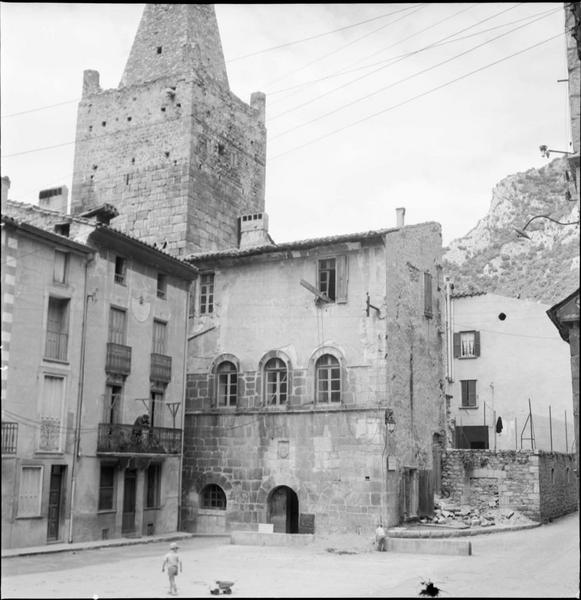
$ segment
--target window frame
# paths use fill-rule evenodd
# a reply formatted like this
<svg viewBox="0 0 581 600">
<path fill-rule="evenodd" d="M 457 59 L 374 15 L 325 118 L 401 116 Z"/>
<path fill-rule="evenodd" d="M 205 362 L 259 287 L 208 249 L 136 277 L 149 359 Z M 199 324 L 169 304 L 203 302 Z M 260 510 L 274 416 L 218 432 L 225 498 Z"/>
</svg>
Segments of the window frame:
<svg viewBox="0 0 581 600">
<path fill-rule="evenodd" d="M 431 273 L 425 270 L 424 275 L 424 316 L 427 318 L 433 318 L 433 277 Z"/>
<path fill-rule="evenodd" d="M 109 424 L 122 424 L 122 409 L 123 385 L 116 383 L 107 383 L 105 387 L 103 422 Z M 114 388 L 118 388 L 118 392 L 114 394 Z"/>
<path fill-rule="evenodd" d="M 116 469 L 115 465 L 105 464 L 100 465 L 98 496 L 98 503 L 97 512 L 112 512 L 116 511 Z M 112 481 L 111 485 L 103 486 L 103 472 L 105 469 L 110 471 L 112 477 Z M 103 506 L 103 493 L 106 489 L 110 491 L 110 506 Z"/>
<path fill-rule="evenodd" d="M 337 262 L 336 257 L 327 257 L 318 259 L 317 264 L 317 287 L 319 291 L 327 297 L 330 302 L 335 302 L 337 295 Z"/>
<path fill-rule="evenodd" d="M 272 357 L 265 362 L 263 370 L 264 384 L 263 396 L 265 406 L 286 406 L 288 403 L 288 394 L 289 372 L 287 363 L 279 357 Z M 274 386 L 273 392 L 269 391 L 271 386 Z M 269 366 L 271 364 L 276 366 Z"/>
<path fill-rule="evenodd" d="M 126 286 L 127 282 L 127 259 L 123 256 L 119 255 L 115 255 L 114 268 L 114 283 L 121 285 Z"/>
<path fill-rule="evenodd" d="M 460 408 L 465 409 L 473 409 L 478 408 L 477 385 L 477 379 L 470 379 L 468 380 L 460 380 L 461 402 Z M 471 398 L 473 401 L 471 404 Z M 470 389 L 472 386 L 472 390 Z"/>
<path fill-rule="evenodd" d="M 152 338 L 152 353 L 167 356 L 168 323 L 169 322 L 155 318 L 153 319 Z"/>
<path fill-rule="evenodd" d="M 167 299 L 167 275 L 163 273 L 158 272 L 157 277 L 157 285 L 156 294 L 158 298 L 165 300 Z"/>
<path fill-rule="evenodd" d="M 478 358 L 481 354 L 481 345 L 480 332 L 477 330 L 462 330 L 464 331 L 455 332 L 453 342 L 454 358 L 465 360 L 466 359 L 471 359 Z M 473 355 L 463 355 L 462 335 L 471 333 L 474 335 L 473 344 Z"/>
<path fill-rule="evenodd" d="M 314 366 L 315 374 L 315 404 L 320 405 L 342 404 L 343 388 L 341 362 L 337 357 L 329 353 L 325 353 L 316 359 Z M 323 390 L 321 384 L 326 383 L 327 390 Z M 333 389 L 333 382 L 338 382 L 337 388 Z M 324 372 L 325 378 L 320 377 Z M 332 398 L 337 395 L 337 399 Z M 326 364 L 322 363 L 326 360 Z M 336 371 L 339 373 L 332 373 Z"/>
<path fill-rule="evenodd" d="M 227 507 L 227 500 L 225 492 L 219 484 L 211 483 L 204 486 L 200 492 L 200 508 L 204 510 L 215 510 L 226 511 Z"/>
<path fill-rule="evenodd" d="M 37 446 L 38 453 L 61 453 L 63 449 L 62 444 L 64 425 L 63 420 L 63 414 L 65 402 L 67 381 L 64 375 L 47 372 L 42 374 L 42 388 L 39 410 L 39 424 Z M 52 398 L 57 404 L 55 411 L 50 410 L 47 379 L 51 379 L 60 381 L 59 397 Z M 50 445 L 50 440 L 56 440 L 56 444 Z M 49 440 L 43 444 L 43 439 Z M 49 415 L 48 412 L 55 413 Z M 53 421 L 52 425 L 49 423 Z"/>
<path fill-rule="evenodd" d="M 70 298 L 50 295 L 48 299 L 47 308 L 47 314 L 45 334 L 44 359 L 64 362 L 68 362 L 68 352 L 70 309 Z M 52 355 L 53 349 L 49 350 L 49 344 L 52 339 L 51 336 L 56 336 L 57 341 L 54 345 L 56 349 L 54 352 L 57 355 Z M 53 326 L 58 321 L 54 318 L 57 306 L 59 314 L 58 325 L 53 328 Z"/>
<path fill-rule="evenodd" d="M 127 337 L 127 309 L 120 307 L 111 305 L 109 312 L 108 338 L 108 342 L 120 345 L 126 345 Z M 115 314 L 123 315 L 122 324 L 122 329 L 117 328 L 113 329 L 114 323 L 113 315 Z M 123 341 L 116 341 L 119 339 Z"/>
<path fill-rule="evenodd" d="M 34 465 L 30 464 L 28 465 L 21 465 L 18 492 L 18 497 L 17 518 L 34 518 L 42 516 L 42 499 L 44 475 L 44 465 Z M 26 512 L 23 509 L 23 501 L 22 503 L 23 493 L 22 486 L 24 479 L 23 474 L 25 470 L 36 470 L 38 473 L 37 487 L 38 486 L 37 492 L 36 509 Z"/>
<path fill-rule="evenodd" d="M 219 408 L 236 407 L 238 402 L 238 369 L 235 363 L 230 360 L 224 359 L 216 366 L 216 406 Z M 224 365 L 231 365 L 232 369 L 226 370 Z"/>
<path fill-rule="evenodd" d="M 68 274 L 70 253 L 59 249 L 55 249 L 54 255 L 53 270 L 53 283 L 61 285 L 66 285 L 68 282 Z M 61 278 L 57 277 L 57 266 L 59 266 L 59 263 L 57 259 L 58 255 L 62 257 L 62 274 Z"/>
<path fill-rule="evenodd" d="M 200 274 L 200 285 L 199 304 L 200 314 L 213 314 L 214 310 L 214 300 L 215 278 L 215 272 L 209 272 Z"/>
</svg>

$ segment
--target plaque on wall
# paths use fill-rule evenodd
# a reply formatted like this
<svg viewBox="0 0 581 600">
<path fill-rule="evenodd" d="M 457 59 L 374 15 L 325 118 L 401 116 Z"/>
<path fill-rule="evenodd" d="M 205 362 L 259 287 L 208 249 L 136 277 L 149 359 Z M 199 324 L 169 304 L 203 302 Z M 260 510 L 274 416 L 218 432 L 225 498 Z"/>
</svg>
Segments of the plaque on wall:
<svg viewBox="0 0 581 600">
<path fill-rule="evenodd" d="M 306 534 L 314 534 L 315 530 L 315 514 L 309 514 L 301 513 L 299 519 L 299 533 Z"/>
</svg>

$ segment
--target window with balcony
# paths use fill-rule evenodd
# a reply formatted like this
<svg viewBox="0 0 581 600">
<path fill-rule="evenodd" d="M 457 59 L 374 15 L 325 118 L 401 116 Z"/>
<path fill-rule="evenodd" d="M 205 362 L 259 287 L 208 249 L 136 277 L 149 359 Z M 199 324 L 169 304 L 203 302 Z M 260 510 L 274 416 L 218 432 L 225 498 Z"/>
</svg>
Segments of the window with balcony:
<svg viewBox="0 0 581 600">
<path fill-rule="evenodd" d="M 127 284 L 126 283 L 126 267 L 127 267 L 125 258 L 120 256 L 115 256 L 115 266 L 114 279 L 115 283 L 123 285 Z"/>
<path fill-rule="evenodd" d="M 101 465 L 100 473 L 98 507 L 98 511 L 113 510 L 115 505 L 115 473 L 116 467 L 111 465 Z"/>
<path fill-rule="evenodd" d="M 103 422 L 113 424 L 122 422 L 121 416 L 122 412 L 122 394 L 123 388 L 119 385 L 106 385 L 104 397 L 104 407 Z"/>
<path fill-rule="evenodd" d="M 454 358 L 475 358 L 480 356 L 480 331 L 465 331 L 463 332 L 454 333 Z"/>
<path fill-rule="evenodd" d="M 156 354 L 167 355 L 167 323 L 158 319 L 154 319 L 153 326 L 153 341 L 152 352 Z"/>
<path fill-rule="evenodd" d="M 53 280 L 55 283 L 64 284 L 67 282 L 68 258 L 69 257 L 68 253 L 59 250 L 55 250 L 54 261 L 53 276 Z"/>
<path fill-rule="evenodd" d="M 45 358 L 66 361 L 68 352 L 68 327 L 69 299 L 53 297 L 50 296 L 48 306 Z"/>
<path fill-rule="evenodd" d="M 36 517 L 41 515 L 41 502 L 42 490 L 43 466 L 21 466 L 20 477 L 17 517 Z"/>
<path fill-rule="evenodd" d="M 126 310 L 113 307 L 111 306 L 110 311 L 108 337 L 106 363 L 105 367 L 107 372 L 127 376 L 131 370 L 131 347 L 126 345 Z"/>
<path fill-rule="evenodd" d="M 272 358 L 264 365 L 265 395 L 265 403 L 268 405 L 282 405 L 287 403 L 287 384 L 288 372 L 287 367 L 283 360 L 276 358 Z"/>
<path fill-rule="evenodd" d="M 200 280 L 200 314 L 209 314 L 213 313 L 214 293 L 214 273 L 206 273 L 201 275 Z"/>
<path fill-rule="evenodd" d="M 126 311 L 122 309 L 111 307 L 110 312 L 108 342 L 116 344 L 125 345 L 126 341 Z"/>
<path fill-rule="evenodd" d="M 224 361 L 217 367 L 217 405 L 222 407 L 227 406 L 235 406 L 237 403 L 237 371 L 236 367 L 232 362 Z"/>
<path fill-rule="evenodd" d="M 63 409 L 65 378 L 51 375 L 45 375 L 44 377 L 40 413 L 40 418 L 39 441 L 38 448 L 42 451 L 57 452 L 61 450 L 62 413 Z"/>
<path fill-rule="evenodd" d="M 315 366 L 316 382 L 316 403 L 322 403 L 341 402 L 341 371 L 340 364 L 337 358 L 329 354 L 325 354 L 318 359 Z"/>
</svg>

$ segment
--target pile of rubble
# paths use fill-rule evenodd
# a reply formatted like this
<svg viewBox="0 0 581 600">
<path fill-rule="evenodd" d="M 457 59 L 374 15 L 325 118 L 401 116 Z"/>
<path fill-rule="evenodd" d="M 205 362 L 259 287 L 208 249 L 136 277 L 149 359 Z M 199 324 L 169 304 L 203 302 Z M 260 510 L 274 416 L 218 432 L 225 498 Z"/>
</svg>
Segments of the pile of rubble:
<svg viewBox="0 0 581 600">
<path fill-rule="evenodd" d="M 509 527 L 517 524 L 532 523 L 530 519 L 517 511 L 498 507 L 498 501 L 490 501 L 487 505 L 478 507 L 467 505 L 458 505 L 449 501 L 436 499 L 434 509 L 434 516 L 420 519 L 420 523 L 426 525 L 438 525 L 458 529 L 466 529 L 474 527 Z"/>
</svg>

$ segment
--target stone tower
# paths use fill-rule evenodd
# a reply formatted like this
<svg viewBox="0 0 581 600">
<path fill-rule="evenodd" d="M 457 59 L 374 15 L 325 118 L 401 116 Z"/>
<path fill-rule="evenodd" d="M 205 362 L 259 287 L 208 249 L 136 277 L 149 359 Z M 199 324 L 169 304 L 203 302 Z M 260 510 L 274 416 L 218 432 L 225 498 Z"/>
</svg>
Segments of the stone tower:
<svg viewBox="0 0 581 600">
<path fill-rule="evenodd" d="M 111 225 L 148 243 L 167 244 L 166 249 L 178 256 L 236 246 L 238 241 L 238 219 L 239 215 L 264 211 L 266 132 L 264 123 L 265 95 L 259 92 L 252 93 L 249 106 L 230 91 L 217 23 L 213 5 L 165 4 L 147 4 L 145 9 L 119 87 L 108 90 L 101 90 L 98 71 L 84 71 L 83 93 L 78 110 L 71 210 L 76 215 L 106 202 L 114 205 L 120 213 Z"/>
</svg>

